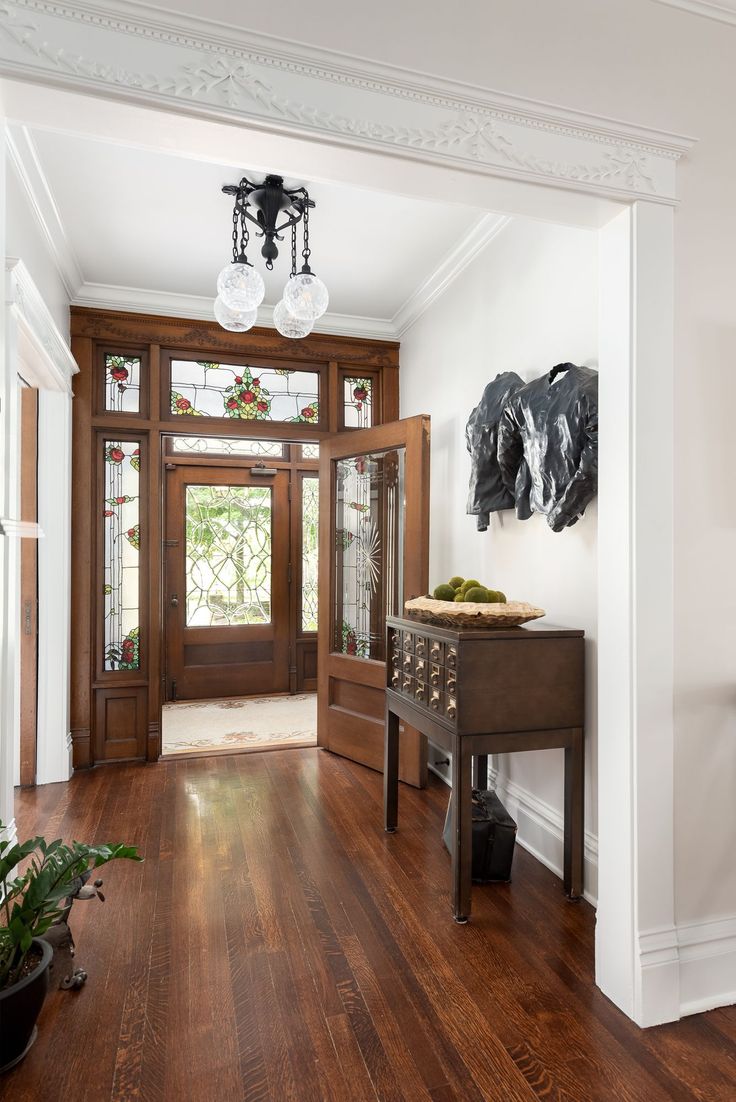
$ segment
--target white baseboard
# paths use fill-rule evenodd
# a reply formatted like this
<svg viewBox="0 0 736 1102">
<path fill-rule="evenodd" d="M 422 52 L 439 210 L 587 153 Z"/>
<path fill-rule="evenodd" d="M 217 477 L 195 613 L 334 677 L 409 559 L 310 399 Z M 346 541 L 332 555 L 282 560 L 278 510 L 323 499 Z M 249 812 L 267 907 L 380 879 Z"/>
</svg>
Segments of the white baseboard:
<svg viewBox="0 0 736 1102">
<path fill-rule="evenodd" d="M 698 923 L 679 924 L 677 930 L 680 983 L 680 1011 L 683 1016 L 701 1012 L 736 1003 L 736 915 L 709 920 Z"/>
</svg>

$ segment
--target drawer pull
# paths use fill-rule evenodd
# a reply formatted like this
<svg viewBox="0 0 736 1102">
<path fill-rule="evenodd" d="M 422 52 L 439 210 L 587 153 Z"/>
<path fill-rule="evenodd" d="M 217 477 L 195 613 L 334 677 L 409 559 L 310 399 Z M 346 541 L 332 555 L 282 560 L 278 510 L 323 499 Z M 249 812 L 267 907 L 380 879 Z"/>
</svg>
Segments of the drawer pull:
<svg viewBox="0 0 736 1102">
<path fill-rule="evenodd" d="M 456 691 L 456 680 L 454 676 L 449 676 L 447 680 L 447 692 L 454 696 Z"/>
<path fill-rule="evenodd" d="M 456 715 L 456 706 L 454 702 L 448 704 L 446 711 L 448 718 L 454 720 Z"/>
<path fill-rule="evenodd" d="M 450 647 L 448 650 L 446 663 L 448 668 L 455 669 L 457 662 L 457 653 L 454 647 Z"/>
<path fill-rule="evenodd" d="M 425 646 L 423 642 L 417 641 L 415 648 L 415 652 L 418 657 L 423 657 L 425 652 Z"/>
<path fill-rule="evenodd" d="M 424 695 L 424 690 L 423 686 L 418 686 L 415 691 L 415 696 L 417 700 L 423 699 Z"/>
<path fill-rule="evenodd" d="M 397 671 L 392 675 L 391 682 L 391 686 L 395 689 L 399 687 L 400 683 L 400 677 Z"/>
<path fill-rule="evenodd" d="M 440 674 L 436 671 L 432 671 L 430 678 L 431 684 L 436 687 L 439 687 L 440 683 Z"/>
<path fill-rule="evenodd" d="M 430 704 L 431 709 L 435 711 L 439 711 L 440 705 L 440 700 L 438 694 L 433 694 L 431 699 Z"/>
<path fill-rule="evenodd" d="M 423 680 L 425 671 L 425 663 L 421 660 L 416 661 L 415 671 L 416 677 Z"/>
<path fill-rule="evenodd" d="M 413 661 L 412 657 L 409 655 L 405 655 L 403 660 L 404 670 L 412 670 Z"/>
</svg>

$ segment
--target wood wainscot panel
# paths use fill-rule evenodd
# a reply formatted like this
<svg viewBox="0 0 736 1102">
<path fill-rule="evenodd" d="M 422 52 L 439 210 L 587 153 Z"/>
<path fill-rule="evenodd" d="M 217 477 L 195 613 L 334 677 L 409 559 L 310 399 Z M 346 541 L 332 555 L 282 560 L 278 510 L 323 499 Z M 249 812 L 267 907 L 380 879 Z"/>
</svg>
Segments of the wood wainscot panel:
<svg viewBox="0 0 736 1102">
<path fill-rule="evenodd" d="M 146 758 L 148 728 L 147 715 L 147 689 L 121 686 L 119 688 L 107 687 L 96 690 L 95 762 L 105 762 Z"/>
</svg>

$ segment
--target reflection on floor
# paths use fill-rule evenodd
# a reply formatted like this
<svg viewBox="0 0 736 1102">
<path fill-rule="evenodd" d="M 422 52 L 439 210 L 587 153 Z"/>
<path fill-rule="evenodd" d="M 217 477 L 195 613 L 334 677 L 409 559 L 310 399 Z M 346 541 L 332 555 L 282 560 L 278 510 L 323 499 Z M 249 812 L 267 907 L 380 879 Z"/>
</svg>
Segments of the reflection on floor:
<svg viewBox="0 0 736 1102">
<path fill-rule="evenodd" d="M 163 709 L 162 746 L 164 755 L 199 752 L 258 750 L 315 745 L 317 736 L 317 698 L 315 693 L 290 696 L 233 698 L 210 701 L 187 701 L 164 705 Z"/>
</svg>

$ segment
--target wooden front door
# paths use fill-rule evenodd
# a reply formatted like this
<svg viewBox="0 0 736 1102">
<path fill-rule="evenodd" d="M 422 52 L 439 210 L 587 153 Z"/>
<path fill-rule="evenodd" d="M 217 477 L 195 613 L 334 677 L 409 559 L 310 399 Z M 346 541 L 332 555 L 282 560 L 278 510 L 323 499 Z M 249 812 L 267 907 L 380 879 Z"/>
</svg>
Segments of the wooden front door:
<svg viewBox="0 0 736 1102">
<path fill-rule="evenodd" d="M 165 574 L 164 596 L 166 615 L 166 700 L 202 699 L 288 692 L 289 686 L 289 471 L 268 469 L 253 464 L 250 469 L 181 465 L 166 463 Z"/>
<path fill-rule="evenodd" d="M 427 593 L 429 544 L 429 417 L 419 416 L 384 425 L 340 434 L 320 442 L 319 681 L 318 741 L 320 746 L 381 771 L 383 766 L 385 683 L 386 615 L 402 614 L 405 599 Z M 419 787 L 426 783 L 426 738 L 408 729 L 402 740 L 401 778 Z"/>
</svg>

